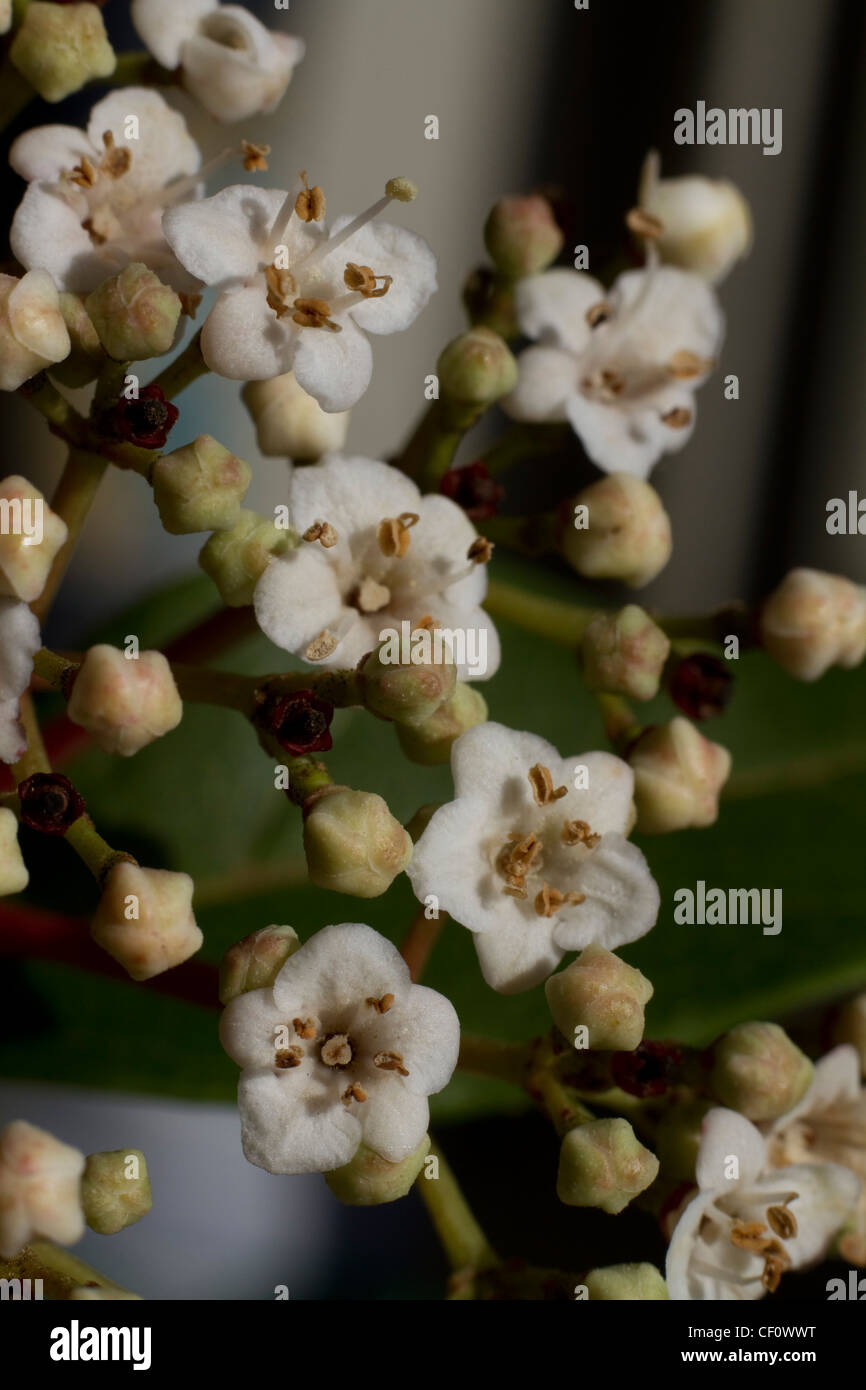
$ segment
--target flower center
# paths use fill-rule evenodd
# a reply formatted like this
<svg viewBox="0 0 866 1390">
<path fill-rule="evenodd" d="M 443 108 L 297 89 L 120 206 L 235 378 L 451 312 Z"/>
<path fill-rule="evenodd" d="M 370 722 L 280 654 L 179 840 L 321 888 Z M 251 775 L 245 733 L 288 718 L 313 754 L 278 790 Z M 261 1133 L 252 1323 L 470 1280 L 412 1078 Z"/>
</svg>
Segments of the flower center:
<svg viewBox="0 0 866 1390">
<path fill-rule="evenodd" d="M 505 881 L 503 892 L 522 901 L 529 898 L 529 880 L 535 876 L 537 883 L 543 862 L 544 843 L 535 831 L 514 829 L 494 857 L 495 870 Z M 551 918 L 565 904 L 578 905 L 586 900 L 584 893 L 571 889 L 561 890 L 543 879 L 533 897 L 533 907 L 537 916 Z M 555 787 L 550 769 L 543 764 L 536 764 L 527 773 L 536 806 L 547 807 L 568 794 L 565 786 Z M 562 844 L 568 846 L 582 845 L 588 851 L 595 849 L 603 837 L 593 832 L 587 821 L 564 819 L 559 837 Z"/>
<path fill-rule="evenodd" d="M 327 1067 L 346 1067 L 351 1063 L 354 1053 L 349 1039 L 346 1034 L 337 1033 L 331 1035 L 323 1042 L 320 1053 L 321 1060 Z"/>
<path fill-rule="evenodd" d="M 300 1044 L 311 1044 L 310 1055 L 314 1056 L 317 1047 L 319 1061 L 332 1073 L 349 1070 L 349 1079 L 340 1096 L 342 1103 L 348 1107 L 353 1101 L 360 1104 L 368 1100 L 368 1094 L 358 1077 L 359 1068 L 369 1076 L 369 1067 L 381 1072 L 393 1072 L 402 1077 L 410 1075 L 402 1054 L 395 1049 L 381 1048 L 365 1055 L 359 1043 L 346 1032 L 320 1032 L 320 1023 L 315 1017 L 293 1017 L 292 1028 L 299 1041 L 282 1047 L 276 1051 L 274 1064 L 277 1070 L 291 1070 L 301 1066 L 308 1049 Z M 381 1017 L 389 1013 L 395 1003 L 395 995 L 389 991 L 379 996 L 369 996 L 364 1001 L 365 1006 Z"/>
</svg>

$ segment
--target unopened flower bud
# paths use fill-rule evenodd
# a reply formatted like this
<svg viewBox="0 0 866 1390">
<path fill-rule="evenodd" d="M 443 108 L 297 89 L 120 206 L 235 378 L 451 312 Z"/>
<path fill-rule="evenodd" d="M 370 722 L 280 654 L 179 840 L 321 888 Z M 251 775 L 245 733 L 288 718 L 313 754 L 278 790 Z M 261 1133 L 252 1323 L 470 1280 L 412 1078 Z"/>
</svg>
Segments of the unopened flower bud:
<svg viewBox="0 0 866 1390">
<path fill-rule="evenodd" d="M 449 762 L 453 743 L 463 733 L 486 720 L 488 715 L 487 702 L 474 686 L 458 681 L 453 694 L 421 725 L 397 724 L 398 741 L 405 755 L 416 764 L 431 766 Z"/>
<path fill-rule="evenodd" d="M 385 892 L 396 876 L 406 868 L 412 853 L 412 839 L 391 813 L 385 801 L 376 794 L 336 786 L 325 790 L 314 802 L 304 819 L 303 839 L 310 879 L 317 886 L 365 898 L 376 897 Z"/>
<path fill-rule="evenodd" d="M 591 1270 L 583 1279 L 590 1301 L 654 1301 L 667 1300 L 669 1296 L 665 1279 L 656 1267 L 647 1263 L 627 1263 Z"/>
<path fill-rule="evenodd" d="M 18 785 L 17 789 L 21 819 L 27 827 L 41 834 L 64 836 L 75 822 L 85 815 L 86 807 L 84 800 L 69 779 L 57 772 L 33 773 Z"/>
<path fill-rule="evenodd" d="M 256 584 L 272 556 L 283 553 L 290 545 L 289 533 L 276 527 L 272 520 L 243 508 L 238 520 L 232 528 L 215 532 L 206 543 L 199 555 L 199 564 L 215 583 L 224 602 L 229 606 L 243 606 L 252 603 Z"/>
<path fill-rule="evenodd" d="M 448 469 L 440 481 L 440 491 L 463 509 L 469 519 L 476 522 L 490 519 L 496 515 L 499 503 L 504 496 L 505 490 L 494 478 L 485 464 L 479 459 L 467 465 Z"/>
<path fill-rule="evenodd" d="M 121 398 L 106 417 L 104 423 L 106 431 L 137 447 L 154 450 L 163 448 L 179 416 L 179 409 L 166 398 L 161 388 L 154 382 L 140 390 L 138 397 L 131 399 Z"/>
<path fill-rule="evenodd" d="M 68 530 L 65 522 L 51 510 L 40 491 L 23 476 L 11 475 L 0 482 L 0 503 L 6 503 L 2 510 L 9 515 L 8 529 L 0 530 L 0 595 L 18 598 L 29 604 L 41 594 L 55 558 L 67 538 Z"/>
<path fill-rule="evenodd" d="M 567 562 L 579 573 L 587 578 L 619 580 L 634 588 L 642 588 L 658 575 L 668 562 L 672 551 L 671 524 L 660 498 L 650 484 L 629 474 L 610 474 L 585 488 L 574 498 L 560 535 L 560 549 Z M 574 508 L 587 507 L 588 525 L 578 527 L 572 523 L 585 516 Z"/>
<path fill-rule="evenodd" d="M 268 698 L 256 713 L 254 722 L 263 739 L 264 746 L 268 749 L 268 739 L 272 738 L 280 749 L 296 757 L 328 750 L 334 745 L 330 729 L 334 714 L 334 706 L 318 697 L 312 689 L 302 689 L 286 694 L 274 694 Z"/>
<path fill-rule="evenodd" d="M 422 1168 L 430 1147 L 430 1137 L 426 1134 L 418 1147 L 405 1159 L 397 1163 L 389 1162 L 362 1143 L 350 1163 L 340 1168 L 324 1174 L 327 1184 L 336 1197 L 345 1204 L 355 1206 L 368 1206 L 385 1204 L 399 1199 L 408 1194 Z"/>
<path fill-rule="evenodd" d="M 543 271 L 555 260 L 563 244 L 563 233 L 555 221 L 550 203 L 541 195 L 503 197 L 496 202 L 488 216 L 484 229 L 484 238 L 487 249 L 497 269 L 507 278 L 516 279 Z"/>
<path fill-rule="evenodd" d="M 588 689 L 627 696 L 634 699 L 649 700 L 657 694 L 663 669 L 670 650 L 670 642 L 666 635 L 639 606 L 631 604 L 616 612 L 599 612 L 591 620 L 584 634 L 581 651 L 584 678 Z"/>
<path fill-rule="evenodd" d="M 20 279 L 0 273 L 0 390 L 13 391 L 40 371 L 65 359 L 70 352 L 71 342 L 60 306 L 58 291 L 50 275 L 42 270 L 31 270 Z"/>
<path fill-rule="evenodd" d="M 557 1193 L 561 1202 L 571 1206 L 596 1207 L 615 1215 L 625 1208 L 633 1198 L 650 1186 L 657 1176 L 659 1165 L 657 1158 L 639 1142 L 629 1122 L 622 1118 L 607 1118 L 590 1121 L 569 1131 L 562 1140 L 557 1183 Z"/>
<path fill-rule="evenodd" d="M 187 874 L 146 868 L 124 861 L 113 865 L 106 878 L 102 894 L 91 924 L 91 935 L 95 942 L 119 963 L 135 981 L 146 980 L 180 964 L 201 948 L 203 938 L 192 911 L 193 881 Z"/>
<path fill-rule="evenodd" d="M 109 76 L 115 71 L 116 57 L 107 36 L 99 7 L 90 3 L 60 4 L 31 0 L 10 48 L 9 56 L 13 64 L 44 100 L 54 103 L 77 91 L 88 81 Z"/>
<path fill-rule="evenodd" d="M 267 380 L 249 382 L 243 388 L 242 397 L 254 421 L 259 449 L 264 455 L 290 458 L 296 460 L 315 460 L 327 453 L 341 451 L 346 441 L 350 411 L 329 413 L 297 383 L 294 373 L 290 372 Z"/>
<path fill-rule="evenodd" d="M 642 1040 L 644 1028 L 644 1007 L 652 996 L 653 987 L 643 974 L 600 945 L 592 943 L 566 969 L 548 979 L 545 986 L 547 1001 L 555 1024 L 566 1040 L 573 1043 L 579 1026 L 587 1029 L 586 1046 L 596 1050 L 633 1051 Z"/>
<path fill-rule="evenodd" d="M 221 960 L 219 970 L 219 997 L 221 1003 L 226 1004 L 239 995 L 252 990 L 270 987 L 285 962 L 301 945 L 294 928 L 284 925 L 271 925 L 249 935 L 228 949 Z"/>
<path fill-rule="evenodd" d="M 117 274 L 107 279 L 86 298 L 85 307 L 108 355 L 119 361 L 138 361 L 166 353 L 172 347 L 181 311 L 181 300 L 174 290 L 162 283 L 146 265 L 132 262 Z"/>
<path fill-rule="evenodd" d="M 443 396 L 461 405 L 480 408 L 490 405 L 514 389 L 517 381 L 517 364 L 504 339 L 488 327 L 478 326 L 460 335 L 449 343 L 440 355 L 437 364 L 437 374 Z"/>
<path fill-rule="evenodd" d="M 834 664 L 850 669 L 860 664 L 866 652 L 866 587 L 857 585 L 842 577 L 806 568 L 799 568 L 791 571 L 763 604 L 759 620 L 761 641 L 768 654 L 791 675 L 806 682 L 816 680 Z"/>
<path fill-rule="evenodd" d="M 669 694 L 676 705 L 689 719 L 702 720 L 717 716 L 723 712 L 733 694 L 734 678 L 725 660 L 710 653 L 697 651 L 677 662 L 669 680 Z"/>
<path fill-rule="evenodd" d="M 726 180 L 713 180 L 697 175 L 660 179 L 658 154 L 653 150 L 646 159 L 642 173 L 639 200 L 640 209 L 660 221 L 662 229 L 654 241 L 663 262 L 692 271 L 714 284 L 724 279 L 738 259 L 747 255 L 752 244 L 752 219 L 748 203 L 734 184 Z"/>
<path fill-rule="evenodd" d="M 0 809 L 0 898 L 23 891 L 29 882 L 29 875 L 20 850 L 17 834 L 18 824 L 15 814 L 6 806 Z"/>
<path fill-rule="evenodd" d="M 838 1044 L 847 1044 L 853 1046 L 859 1055 L 861 1071 L 866 1076 L 866 994 L 860 994 L 843 1005 L 838 1012 L 833 1025 L 833 1041 Z"/>
<path fill-rule="evenodd" d="M 67 714 L 72 721 L 90 732 L 99 746 L 107 752 L 127 758 L 176 727 L 181 722 L 183 707 L 168 661 L 161 652 L 144 650 L 134 659 L 127 658 L 123 652 L 107 644 L 99 644 L 88 650 L 75 678 L 68 701 Z"/>
<path fill-rule="evenodd" d="M 648 728 L 630 749 L 627 759 L 635 774 L 635 800 L 638 814 L 637 827 L 640 832 L 654 834 L 713 824 L 717 818 L 719 795 L 730 773 L 731 757 L 725 747 L 707 740 L 686 718 L 676 717 L 667 724 Z"/>
<path fill-rule="evenodd" d="M 664 1040 L 642 1040 L 633 1051 L 616 1051 L 611 1059 L 610 1070 L 613 1083 L 628 1094 L 644 1099 L 660 1096 L 669 1091 L 681 1079 L 684 1059 L 683 1047 L 677 1043 Z"/>
<path fill-rule="evenodd" d="M 59 294 L 58 300 L 59 308 L 69 336 L 71 348 L 68 356 L 51 368 L 51 377 L 73 390 L 91 383 L 99 374 L 106 362 L 106 355 L 98 334 L 85 308 L 82 296 L 64 291 Z"/>
<path fill-rule="evenodd" d="M 366 657 L 360 669 L 364 684 L 364 701 L 366 708 L 382 718 L 413 727 L 423 725 L 453 694 L 457 685 L 456 666 L 453 660 L 434 661 L 404 664 L 387 661 L 391 644 L 384 643 Z M 443 655 L 450 655 L 444 648 Z"/>
<path fill-rule="evenodd" d="M 114 1234 L 136 1222 L 149 1213 L 152 1206 L 152 1195 L 145 1156 L 139 1149 L 120 1149 L 113 1151 L 100 1151 L 87 1156 L 82 1182 L 81 1195 L 87 1225 L 97 1233 L 107 1235 Z"/>
<path fill-rule="evenodd" d="M 802 1098 L 812 1081 L 814 1072 L 813 1064 L 777 1024 L 768 1022 L 751 1022 L 737 1026 L 720 1038 L 712 1048 L 713 1063 L 710 1081 L 711 1093 L 720 1104 L 738 1112 L 757 1123 L 775 1120 L 786 1113 Z"/>
<path fill-rule="evenodd" d="M 85 1160 L 82 1153 L 56 1139 L 52 1134 L 21 1120 L 8 1123 L 0 1132 L 0 1258 L 11 1259 L 27 1244 L 38 1236 L 65 1244 L 73 1244 L 85 1233 L 80 1194 L 80 1182 Z"/>
<path fill-rule="evenodd" d="M 193 442 L 157 459 L 151 474 L 154 498 L 164 529 L 172 535 L 229 529 L 236 524 L 240 516 L 241 504 L 253 477 L 248 463 L 233 454 L 209 434 L 198 435 Z"/>
</svg>

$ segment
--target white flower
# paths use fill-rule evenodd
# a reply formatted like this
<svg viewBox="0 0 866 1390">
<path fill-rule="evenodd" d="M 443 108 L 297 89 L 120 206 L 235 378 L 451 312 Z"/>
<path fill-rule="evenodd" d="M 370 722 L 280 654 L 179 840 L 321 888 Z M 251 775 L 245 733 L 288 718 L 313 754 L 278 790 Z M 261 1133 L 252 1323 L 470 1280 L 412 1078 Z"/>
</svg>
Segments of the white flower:
<svg viewBox="0 0 866 1390">
<path fill-rule="evenodd" d="M 0 389 L 8 391 L 15 390 L 38 371 L 63 360 L 69 355 L 71 343 L 68 331 L 59 307 L 58 291 L 50 275 L 43 271 L 30 271 L 21 278 L 0 274 Z"/>
<path fill-rule="evenodd" d="M 805 1163 L 836 1163 L 850 1169 L 861 1181 L 860 1195 L 848 1227 L 839 1241 L 841 1253 L 854 1264 L 866 1265 L 866 1091 L 861 1087 L 859 1057 L 854 1047 L 843 1045 L 832 1050 L 816 1063 L 812 1085 L 799 1103 L 765 1130 L 769 1160 L 775 1166 Z"/>
<path fill-rule="evenodd" d="M 633 819 L 633 775 L 625 762 L 603 751 L 562 759 L 554 747 L 534 734 L 515 731 L 495 723 L 483 723 L 460 736 L 452 747 L 452 766 L 456 799 L 437 809 L 417 843 L 407 872 L 419 901 L 435 894 L 442 909 L 473 932 L 482 972 L 489 985 L 504 994 L 528 989 L 551 974 L 566 951 L 580 951 L 592 942 L 611 950 L 642 937 L 656 922 L 660 894 L 642 853 L 625 839 Z"/>
<path fill-rule="evenodd" d="M 34 657 L 41 645 L 39 623 L 27 604 L 7 597 L 0 597 L 0 761 L 13 764 L 22 756 L 26 748 L 26 737 L 19 718 L 19 702 L 31 679 Z"/>
<path fill-rule="evenodd" d="M 10 1260 L 26 1244 L 36 1237 L 48 1238 L 64 1244 L 73 1244 L 84 1234 L 84 1218 L 80 1190 L 85 1161 L 83 1154 L 25 1121 L 13 1121 L 0 1130 L 0 1256 Z"/>
<path fill-rule="evenodd" d="M 622 273 L 608 292 L 586 273 L 560 267 L 520 281 L 515 290 L 516 312 L 521 331 L 539 343 L 518 357 L 519 377 L 515 391 L 501 403 L 515 419 L 531 421 L 569 421 L 593 462 L 602 470 L 646 477 L 663 453 L 681 449 L 692 433 L 695 414 L 694 392 L 712 370 L 723 336 L 724 318 L 712 289 L 696 274 L 650 263 L 645 269 Z"/>
<path fill-rule="evenodd" d="M 801 1268 L 822 1258 L 856 1200 L 860 1183 L 848 1169 L 833 1163 L 796 1164 L 781 1170 L 769 1167 L 765 1139 L 751 1121 L 731 1110 L 712 1109 L 704 1120 L 697 1162 L 698 1192 L 686 1206 L 675 1227 L 669 1247 L 666 1277 L 672 1300 L 753 1300 L 775 1290 L 785 1270 Z"/>
<path fill-rule="evenodd" d="M 340 924 L 323 928 L 287 960 L 270 988 L 251 991 L 231 1000 L 222 1016 L 219 1035 L 227 1052 L 243 1069 L 238 1092 L 244 1152 L 249 1161 L 275 1173 L 330 1171 L 350 1162 L 362 1142 L 389 1162 L 400 1162 L 414 1152 L 426 1133 L 429 1117 L 427 1097 L 445 1087 L 457 1063 L 459 1023 L 451 1002 L 433 990 L 411 983 L 409 971 L 395 946 L 365 924 Z"/>
<path fill-rule="evenodd" d="M 131 17 L 140 38 L 162 66 L 171 70 L 181 67 L 184 86 L 214 118 L 222 122 L 240 121 L 255 114 L 273 111 L 282 99 L 295 67 L 304 57 L 305 44 L 301 39 L 269 30 L 241 5 L 220 5 L 217 0 L 132 0 Z"/>
<path fill-rule="evenodd" d="M 88 292 L 129 262 L 143 262 L 175 289 L 190 290 L 196 282 L 179 268 L 163 237 L 160 222 L 165 204 L 197 192 L 200 153 L 179 113 L 171 109 L 156 92 L 133 86 L 110 94 L 93 107 L 86 132 L 66 125 L 39 126 L 25 132 L 11 145 L 10 164 L 30 184 L 13 219 L 9 240 L 14 254 L 26 268 L 47 270 L 62 290 Z"/>
<path fill-rule="evenodd" d="M 168 209 L 163 220 L 164 234 L 179 260 L 198 280 L 222 290 L 204 325 L 201 339 L 204 359 L 212 370 L 230 379 L 263 380 L 293 371 L 298 384 L 327 411 L 345 411 L 363 395 L 372 376 L 372 352 L 365 331 L 383 335 L 405 329 L 413 322 L 436 288 L 436 260 L 426 241 L 416 234 L 389 224 L 370 225 L 391 199 L 387 194 L 362 215 L 338 219 L 330 233 L 305 216 L 324 212 L 323 196 L 312 209 L 303 205 L 313 191 L 300 182 L 290 193 L 235 184 L 204 200 Z M 397 199 L 410 200 L 401 180 L 387 184 Z M 306 212 L 299 217 L 296 203 Z"/>
<path fill-rule="evenodd" d="M 738 259 L 747 255 L 752 243 L 752 220 L 749 205 L 737 187 L 731 182 L 694 175 L 661 179 L 659 154 L 653 150 L 647 156 L 641 174 L 639 197 L 639 207 L 661 222 L 662 228 L 655 242 L 662 260 L 698 274 L 714 285 L 725 278 Z"/>
<path fill-rule="evenodd" d="M 256 585 L 254 600 L 257 621 L 266 635 L 280 647 L 325 667 L 350 667 L 379 644 L 380 633 L 390 628 L 400 634 L 403 620 L 413 624 L 429 616 L 445 630 L 466 633 L 465 653 L 470 659 L 486 641 L 486 669 L 473 671 L 466 662 L 457 666 L 460 679 L 492 676 L 499 665 L 498 633 L 480 606 L 487 589 L 485 566 L 468 560 L 467 553 L 478 534 L 460 507 L 440 494 L 421 495 L 415 484 L 395 468 L 378 461 L 332 455 L 316 465 L 295 469 L 290 482 L 289 503 L 291 523 L 302 536 L 318 522 L 328 523 L 337 537 L 333 544 L 302 540 L 295 549 L 271 561 Z"/>
</svg>

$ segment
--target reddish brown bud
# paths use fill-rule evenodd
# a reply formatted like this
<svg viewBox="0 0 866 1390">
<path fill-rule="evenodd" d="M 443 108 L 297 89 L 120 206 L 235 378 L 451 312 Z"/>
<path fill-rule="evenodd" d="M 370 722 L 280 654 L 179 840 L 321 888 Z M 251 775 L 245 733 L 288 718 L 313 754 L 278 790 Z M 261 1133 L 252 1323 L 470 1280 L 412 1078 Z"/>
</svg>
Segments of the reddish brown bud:
<svg viewBox="0 0 866 1390">
<path fill-rule="evenodd" d="M 138 447 L 149 449 L 160 449 L 165 445 L 169 433 L 179 417 L 178 408 L 166 399 L 160 387 L 150 384 L 141 390 L 137 399 L 133 400 L 124 399 L 117 403 L 109 415 L 107 426 L 118 437 Z"/>
<path fill-rule="evenodd" d="M 58 773 L 35 773 L 18 785 L 22 821 L 30 828 L 41 833 L 53 835 L 64 835 L 72 824 L 86 813 L 85 802 L 68 778 Z"/>
<path fill-rule="evenodd" d="M 734 678 L 725 661 L 709 653 L 696 652 L 679 662 L 670 679 L 670 696 L 677 706 L 689 719 L 702 720 L 722 714 L 734 691 Z"/>
<path fill-rule="evenodd" d="M 504 495 L 504 489 L 494 478 L 481 460 L 477 460 L 464 467 L 448 469 L 440 481 L 440 491 L 460 506 L 472 521 L 485 521 L 496 515 L 499 503 Z"/>
<path fill-rule="evenodd" d="M 312 689 L 303 689 L 287 695 L 272 697 L 265 703 L 256 720 L 260 728 L 272 734 L 285 751 L 295 756 L 330 750 L 333 745 L 330 726 L 334 713 L 334 706 L 316 696 Z"/>
<path fill-rule="evenodd" d="M 641 1098 L 663 1095 L 675 1081 L 683 1061 L 683 1051 L 677 1044 L 663 1041 L 643 1041 L 633 1052 L 616 1052 L 612 1057 L 611 1072 L 614 1083 L 629 1094 Z"/>
</svg>

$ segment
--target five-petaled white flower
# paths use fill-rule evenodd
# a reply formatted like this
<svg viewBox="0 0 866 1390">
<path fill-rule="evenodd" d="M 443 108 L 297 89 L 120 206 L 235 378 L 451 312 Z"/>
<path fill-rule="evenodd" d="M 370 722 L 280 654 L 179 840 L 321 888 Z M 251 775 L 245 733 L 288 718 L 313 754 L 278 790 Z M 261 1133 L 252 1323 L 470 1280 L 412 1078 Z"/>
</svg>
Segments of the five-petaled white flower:
<svg viewBox="0 0 866 1390">
<path fill-rule="evenodd" d="M 15 1256 L 23 1246 L 39 1235 L 68 1245 L 76 1242 L 84 1234 L 84 1217 L 81 1199 L 81 1179 L 85 1164 L 84 1155 L 46 1132 L 24 1121 L 13 1121 L 0 1130 L 0 1256 L 9 1259 Z"/>
<path fill-rule="evenodd" d="M 15 763 L 23 754 L 26 748 L 26 736 L 19 718 L 19 702 L 31 679 L 34 657 L 41 645 L 39 622 L 27 604 L 8 597 L 0 597 L 0 762 Z"/>
<path fill-rule="evenodd" d="M 18 137 L 10 149 L 10 164 L 30 184 L 13 218 L 9 239 L 14 255 L 26 268 L 48 270 L 61 290 L 88 292 L 129 262 L 143 262 L 174 288 L 188 292 L 198 283 L 180 268 L 162 236 L 161 219 L 165 205 L 199 192 L 200 153 L 182 118 L 155 91 L 133 87 L 110 94 L 93 107 L 86 131 L 68 125 L 37 126 Z"/>
<path fill-rule="evenodd" d="M 415 626 L 431 619 L 447 633 L 463 634 L 464 652 L 451 640 L 460 679 L 487 678 L 497 670 L 500 654 L 497 632 L 480 605 L 487 589 L 486 566 L 468 557 L 478 534 L 462 509 L 440 494 L 421 495 L 415 484 L 395 468 L 379 461 L 330 455 L 317 465 L 294 469 L 290 483 L 289 510 L 292 524 L 305 540 L 285 555 L 273 558 L 257 583 L 254 598 L 257 621 L 266 635 L 280 647 L 325 667 L 350 667 L 377 645 L 386 629 L 402 634 L 402 622 Z M 471 660 L 480 655 L 483 641 L 486 662 Z"/>
<path fill-rule="evenodd" d="M 518 386 L 501 404 L 515 419 L 531 421 L 569 421 L 592 461 L 602 470 L 646 477 L 663 453 L 681 449 L 692 432 L 695 414 L 694 393 L 712 369 L 723 337 L 724 319 L 713 290 L 698 274 L 655 264 L 653 258 L 645 269 L 622 273 L 608 292 L 587 273 L 560 267 L 520 281 L 514 294 L 520 330 L 539 343 L 520 354 Z"/>
<path fill-rule="evenodd" d="M 171 71 L 180 67 L 183 85 L 211 116 L 222 122 L 234 122 L 274 110 L 283 97 L 295 67 L 304 57 L 305 44 L 301 39 L 269 30 L 243 6 L 219 4 L 219 0 L 132 0 L 131 17 L 139 36 L 160 64 Z"/>
<path fill-rule="evenodd" d="M 370 225 L 393 198 L 410 201 L 416 190 L 404 180 L 389 180 L 386 195 L 360 216 L 339 218 L 329 236 L 321 222 L 326 202 L 319 186 L 310 189 L 303 178 L 290 193 L 235 184 L 204 200 L 169 209 L 162 222 L 165 235 L 179 260 L 193 276 L 221 291 L 202 330 L 202 353 L 209 368 L 231 379 L 262 380 L 293 371 L 298 384 L 328 412 L 345 411 L 363 395 L 372 376 L 372 352 L 365 331 L 385 335 L 409 327 L 436 289 L 436 259 L 425 240 L 413 232 L 388 224 Z"/>
<path fill-rule="evenodd" d="M 543 738 L 487 722 L 461 735 L 452 746 L 452 766 L 456 799 L 437 809 L 416 845 L 407 872 L 419 901 L 435 894 L 441 908 L 473 932 L 482 972 L 489 985 L 504 994 L 525 990 L 549 976 L 567 951 L 579 951 L 593 942 L 611 950 L 640 938 L 656 923 L 660 894 L 642 853 L 625 838 L 633 822 L 633 776 L 627 764 L 604 751 L 564 759 Z"/>
<path fill-rule="evenodd" d="M 668 1254 L 666 1277 L 672 1300 L 753 1300 L 775 1291 L 785 1270 L 802 1268 L 821 1259 L 855 1203 L 860 1183 L 850 1170 L 835 1163 L 796 1164 L 781 1169 L 770 1166 L 765 1138 L 749 1120 L 734 1111 L 721 1108 L 711 1110 L 704 1120 L 697 1162 L 698 1192 L 685 1207 L 673 1231 Z"/>
<path fill-rule="evenodd" d="M 329 1172 L 351 1161 L 361 1142 L 390 1162 L 400 1162 L 415 1150 L 426 1133 L 429 1117 L 427 1097 L 445 1087 L 456 1065 L 459 1043 L 459 1023 L 451 1002 L 433 990 L 411 983 L 408 968 L 394 945 L 364 924 L 342 924 L 324 927 L 286 961 L 271 987 L 242 994 L 226 1005 L 219 1031 L 225 1051 L 243 1068 L 238 1091 L 244 1153 L 250 1161 L 274 1173 Z"/>
<path fill-rule="evenodd" d="M 858 1265 L 866 1265 L 866 1092 L 860 1083 L 860 1065 L 857 1051 L 848 1044 L 832 1050 L 816 1063 L 811 1086 L 799 1103 L 765 1130 L 769 1162 L 775 1166 L 794 1164 L 832 1162 L 850 1168 L 861 1181 L 860 1197 L 839 1241 L 839 1250 L 845 1258 Z"/>
</svg>

